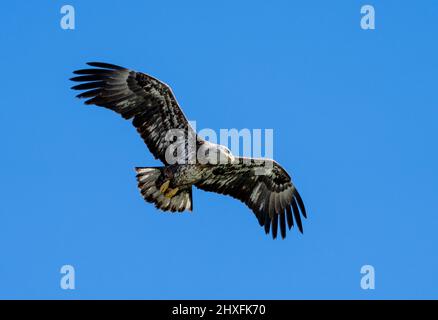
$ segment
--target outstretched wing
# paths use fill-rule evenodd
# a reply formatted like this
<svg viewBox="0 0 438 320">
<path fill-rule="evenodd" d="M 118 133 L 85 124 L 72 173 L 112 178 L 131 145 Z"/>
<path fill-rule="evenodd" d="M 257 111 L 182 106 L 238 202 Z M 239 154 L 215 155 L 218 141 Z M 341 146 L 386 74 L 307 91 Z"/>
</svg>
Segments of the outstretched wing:
<svg viewBox="0 0 438 320">
<path fill-rule="evenodd" d="M 169 164 L 166 160 L 166 151 L 171 143 L 176 148 L 178 141 L 185 144 L 185 153 L 173 154 L 176 156 L 188 158 L 188 139 L 199 139 L 191 127 L 176 100 L 169 86 L 158 80 L 148 75 L 118 66 L 99 62 L 92 62 L 87 64 L 95 68 L 73 71 L 78 75 L 70 80 L 82 83 L 71 88 L 77 90 L 88 90 L 76 96 L 79 98 L 87 98 L 85 104 L 105 107 L 119 113 L 126 119 L 133 119 L 133 124 L 143 139 L 153 155 L 164 163 Z M 176 132 L 185 134 L 176 138 Z"/>
<path fill-rule="evenodd" d="M 279 224 L 282 238 L 286 237 L 286 223 L 289 229 L 296 224 L 300 232 L 303 232 L 302 222 L 300 212 L 305 219 L 306 217 L 306 211 L 302 200 L 290 177 L 284 169 L 274 161 L 270 160 L 258 160 L 246 158 L 236 158 L 236 161 L 230 164 L 222 164 L 212 167 L 205 179 L 195 185 L 202 190 L 209 191 L 231 196 L 245 203 L 248 207 L 252 209 L 258 219 L 260 225 L 264 227 L 267 235 L 272 228 L 272 237 L 276 238 Z"/>
</svg>

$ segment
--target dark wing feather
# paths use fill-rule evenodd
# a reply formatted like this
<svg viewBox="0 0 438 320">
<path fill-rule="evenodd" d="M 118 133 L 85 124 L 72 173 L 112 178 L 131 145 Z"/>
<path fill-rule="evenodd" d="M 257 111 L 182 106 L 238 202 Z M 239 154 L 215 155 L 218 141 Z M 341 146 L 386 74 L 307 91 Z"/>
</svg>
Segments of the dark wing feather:
<svg viewBox="0 0 438 320">
<path fill-rule="evenodd" d="M 290 230 L 294 225 L 294 218 L 300 232 L 303 232 L 300 210 L 304 218 L 306 214 L 303 202 L 297 190 L 293 184 L 290 177 L 284 169 L 274 161 L 270 160 L 259 160 L 244 158 L 237 158 L 236 161 L 230 164 L 221 164 L 211 168 L 203 181 L 199 182 L 195 186 L 205 191 L 209 191 L 231 196 L 245 203 L 255 214 L 261 226 L 264 226 L 265 232 L 268 233 L 272 231 L 273 238 L 276 238 L 279 226 L 282 238 L 286 237 L 286 223 Z"/>
<path fill-rule="evenodd" d="M 71 88 L 77 90 L 88 90 L 76 96 L 80 98 L 87 98 L 85 104 L 90 105 L 92 104 L 110 109 L 120 114 L 126 119 L 133 119 L 133 124 L 154 156 L 164 163 L 169 164 L 166 160 L 166 151 L 169 145 L 175 141 L 166 136 L 170 129 L 177 130 L 185 135 L 181 141 L 187 145 L 189 139 L 199 139 L 189 124 L 178 104 L 169 86 L 158 80 L 148 75 L 111 64 L 96 62 L 92 62 L 87 64 L 93 68 L 74 71 L 77 76 L 70 79 L 76 82 L 83 82 Z M 182 155 L 187 158 L 189 154 Z M 187 146 L 184 150 L 188 150 Z"/>
</svg>

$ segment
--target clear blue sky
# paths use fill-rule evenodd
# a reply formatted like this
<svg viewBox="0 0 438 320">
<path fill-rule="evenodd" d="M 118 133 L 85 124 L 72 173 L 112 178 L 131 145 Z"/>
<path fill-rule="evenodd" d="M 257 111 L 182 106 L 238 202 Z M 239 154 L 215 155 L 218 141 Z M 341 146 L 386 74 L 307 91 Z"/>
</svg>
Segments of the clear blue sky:
<svg viewBox="0 0 438 320">
<path fill-rule="evenodd" d="M 438 4 L 434 1 L 313 1 L 112 1 L 74 1 L 2 2 L 0 13 L 2 48 L 0 130 L 2 151 L 0 161 L 0 298 L 259 298 L 350 298 L 369 299 L 392 298 L 438 298 L 438 232 L 438 159 L 437 144 Z M 249 209 L 231 198 L 194 190 L 194 214 L 173 215 L 160 213 L 142 200 L 137 189 L 133 167 L 160 165 L 149 153 L 131 124 L 110 111 L 83 105 L 70 89 L 70 72 L 96 59 L 145 71 L 170 84 L 189 119 L 196 120 L 199 128 L 274 128 L 274 157 L 292 174 L 310 213 L 302 235 L 292 231 L 284 241 L 267 238 Z M 65 31 L 59 27 L 61 5 L 72 4 L 76 10 L 76 31 Z M 376 11 L 376 30 L 366 32 L 360 28 L 361 5 L 374 4 Z M 376 273 L 376 290 L 365 291 L 360 288 L 360 267 L 368 263 L 374 266 Z M 60 289 L 60 268 L 69 263 L 76 269 L 76 290 L 67 291 Z"/>
</svg>

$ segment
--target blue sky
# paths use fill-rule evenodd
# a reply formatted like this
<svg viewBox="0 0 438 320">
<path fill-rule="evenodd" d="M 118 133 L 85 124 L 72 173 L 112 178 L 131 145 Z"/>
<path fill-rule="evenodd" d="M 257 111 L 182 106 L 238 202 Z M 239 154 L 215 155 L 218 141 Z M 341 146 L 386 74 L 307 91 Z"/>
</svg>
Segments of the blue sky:
<svg viewBox="0 0 438 320">
<path fill-rule="evenodd" d="M 438 8 L 436 1 L 314 1 L 112 1 L 74 1 L 2 2 L 0 14 L 2 76 L 0 186 L 0 298 L 53 298 L 57 299 L 128 298 L 140 299 L 179 298 L 317 299 L 328 298 L 367 299 L 398 298 L 438 298 L 437 214 L 438 172 L 437 134 Z M 96 59 L 148 72 L 171 85 L 187 116 L 201 128 L 274 128 L 274 156 L 291 174 L 309 210 L 302 235 L 293 230 L 284 241 L 267 238 L 249 209 L 231 198 L 195 190 L 193 214 L 172 215 L 160 213 L 143 201 L 137 189 L 133 167 L 158 165 L 141 141 L 131 124 L 110 111 L 83 105 L 69 88 L 71 72 Z M 360 29 L 360 7 L 365 4 L 375 5 L 377 30 Z M 76 30 L 60 29 L 60 7 L 68 3 L 76 8 Z M 76 270 L 76 290 L 60 289 L 60 267 L 71 263 Z M 376 290 L 362 290 L 360 268 L 367 263 L 376 268 Z"/>
</svg>

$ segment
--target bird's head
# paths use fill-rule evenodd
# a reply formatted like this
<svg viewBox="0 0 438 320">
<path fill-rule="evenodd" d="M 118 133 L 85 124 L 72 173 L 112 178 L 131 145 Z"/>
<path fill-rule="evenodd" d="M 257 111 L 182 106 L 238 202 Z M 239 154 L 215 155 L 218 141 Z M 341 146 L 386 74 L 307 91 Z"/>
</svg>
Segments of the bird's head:
<svg viewBox="0 0 438 320">
<path fill-rule="evenodd" d="M 207 141 L 205 141 L 202 147 L 198 152 L 198 159 L 201 163 L 218 164 L 223 164 L 232 163 L 235 159 L 230 150 L 226 147 L 222 145 L 215 144 Z"/>
<path fill-rule="evenodd" d="M 220 150 L 220 163 L 232 163 L 235 159 L 234 155 L 231 153 L 230 149 L 222 145 L 217 145 L 219 150 Z"/>
</svg>

